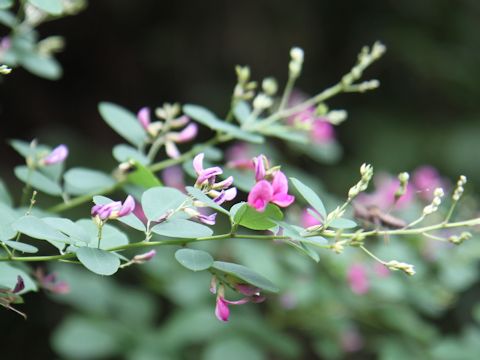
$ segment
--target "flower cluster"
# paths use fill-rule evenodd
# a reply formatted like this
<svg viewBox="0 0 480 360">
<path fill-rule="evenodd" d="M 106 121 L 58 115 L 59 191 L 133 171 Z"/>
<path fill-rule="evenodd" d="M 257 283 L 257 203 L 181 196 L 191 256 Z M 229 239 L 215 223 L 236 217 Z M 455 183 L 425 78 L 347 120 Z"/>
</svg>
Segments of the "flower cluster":
<svg viewBox="0 0 480 360">
<path fill-rule="evenodd" d="M 128 215 L 134 211 L 135 207 L 135 201 L 131 195 L 128 195 L 126 199 L 123 203 L 119 201 L 111 202 L 107 204 L 98 204 L 93 206 L 91 210 L 91 216 L 100 221 L 98 222 L 104 222 L 108 220 L 111 220 Z"/>
<path fill-rule="evenodd" d="M 267 206 L 270 202 L 282 207 L 287 207 L 293 203 L 296 198 L 288 193 L 288 181 L 284 173 L 277 167 L 270 168 L 268 160 L 264 155 L 260 155 L 254 159 L 256 184 L 254 186 L 251 190 L 248 196 L 248 204 L 260 212 L 264 212 Z"/>
<path fill-rule="evenodd" d="M 179 144 L 191 141 L 195 138 L 198 132 L 198 126 L 194 123 L 189 123 L 190 119 L 185 115 L 177 117 L 179 110 L 177 106 L 167 104 L 162 108 L 156 109 L 155 115 L 162 120 L 152 122 L 150 109 L 147 107 L 141 108 L 137 114 L 137 119 L 149 136 L 151 142 L 160 138 L 164 144 L 168 156 L 172 158 L 177 158 L 181 155 L 176 144 Z M 171 130 L 183 128 L 180 132 Z"/>
<path fill-rule="evenodd" d="M 223 174 L 223 170 L 217 166 L 206 168 L 203 167 L 204 153 L 199 153 L 193 160 L 193 166 L 197 176 L 195 187 L 199 189 L 214 200 L 216 204 L 220 205 L 227 201 L 233 200 L 237 194 L 237 189 L 232 187 L 234 179 L 231 175 L 224 180 L 216 183 L 216 176 Z M 215 224 L 216 213 L 210 214 L 205 214 L 193 208 L 186 208 L 185 212 L 191 216 L 206 224 L 211 225 Z M 194 204 L 197 207 L 205 207 L 205 205 L 199 201 L 195 201 Z"/>
</svg>

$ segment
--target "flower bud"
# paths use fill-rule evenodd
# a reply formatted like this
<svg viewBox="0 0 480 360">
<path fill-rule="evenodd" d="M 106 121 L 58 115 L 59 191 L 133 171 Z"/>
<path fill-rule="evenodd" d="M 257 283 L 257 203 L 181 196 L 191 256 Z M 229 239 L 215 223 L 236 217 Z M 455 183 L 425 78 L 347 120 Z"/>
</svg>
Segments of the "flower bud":
<svg viewBox="0 0 480 360">
<path fill-rule="evenodd" d="M 263 80 L 262 84 L 262 88 L 265 93 L 270 96 L 271 96 L 275 95 L 278 89 L 278 85 L 275 79 L 273 78 L 267 78 Z"/>
<path fill-rule="evenodd" d="M 299 63 L 303 63 L 304 57 L 304 50 L 298 47 L 293 47 L 290 51 L 290 56 L 292 61 Z"/>
<path fill-rule="evenodd" d="M 271 98 L 265 94 L 261 93 L 257 95 L 253 101 L 253 105 L 254 109 L 263 110 L 268 108 L 272 106 L 273 102 Z"/>
<path fill-rule="evenodd" d="M 331 110 L 326 116 L 329 122 L 334 125 L 338 125 L 347 119 L 348 114 L 347 111 L 343 110 Z"/>
<path fill-rule="evenodd" d="M 155 257 L 156 253 L 156 251 L 155 250 L 151 250 L 147 252 L 142 254 L 135 255 L 133 259 L 133 262 L 138 264 L 142 264 L 148 261 L 149 261 Z"/>
<path fill-rule="evenodd" d="M 396 261 L 397 260 L 393 260 L 389 262 L 384 264 L 386 266 L 391 270 L 395 271 L 400 270 L 409 275 L 412 276 L 415 274 L 414 266 L 410 264 Z"/>
</svg>

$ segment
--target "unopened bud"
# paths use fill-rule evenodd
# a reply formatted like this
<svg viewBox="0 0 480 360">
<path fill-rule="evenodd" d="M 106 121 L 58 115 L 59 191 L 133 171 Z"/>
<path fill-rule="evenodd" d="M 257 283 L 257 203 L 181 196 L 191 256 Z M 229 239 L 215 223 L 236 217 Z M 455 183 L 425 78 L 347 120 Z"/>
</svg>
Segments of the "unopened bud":
<svg viewBox="0 0 480 360">
<path fill-rule="evenodd" d="M 411 276 L 415 274 L 414 266 L 410 264 L 396 261 L 397 260 L 393 260 L 389 262 L 384 264 L 386 266 L 391 270 L 397 271 L 398 270 L 402 271 L 407 274 Z"/>
<path fill-rule="evenodd" d="M 444 196 L 444 190 L 441 188 L 436 188 L 433 193 L 435 197 L 439 197 L 440 198 Z"/>
<path fill-rule="evenodd" d="M 290 56 L 292 60 L 293 61 L 299 63 L 303 63 L 304 57 L 304 50 L 298 47 L 293 47 L 290 51 Z"/>
<path fill-rule="evenodd" d="M 238 82 L 241 84 L 243 84 L 249 81 L 250 75 L 250 68 L 247 66 L 243 66 L 237 65 L 235 68 L 235 69 L 237 76 Z"/>
<path fill-rule="evenodd" d="M 270 96 L 271 96 L 275 95 L 278 89 L 278 85 L 275 79 L 273 78 L 267 78 L 263 80 L 262 84 L 262 88 L 265 93 Z"/>
<path fill-rule="evenodd" d="M 253 101 L 253 105 L 254 109 L 263 110 L 268 108 L 272 106 L 273 102 L 271 98 L 265 94 L 261 93 L 257 95 Z"/>
<path fill-rule="evenodd" d="M 337 242 L 333 244 L 332 243 L 331 248 L 335 253 L 340 254 L 344 251 L 344 247 L 342 243 Z"/>
<path fill-rule="evenodd" d="M 155 250 L 151 250 L 147 252 L 142 254 L 137 255 L 136 254 L 132 260 L 133 262 L 138 264 L 142 264 L 146 262 L 151 260 L 156 254 L 156 252 Z"/>
<path fill-rule="evenodd" d="M 343 122 L 347 119 L 348 115 L 347 111 L 343 110 L 333 110 L 329 112 L 328 113 L 326 116 L 329 122 L 333 125 L 338 125 Z"/>
</svg>

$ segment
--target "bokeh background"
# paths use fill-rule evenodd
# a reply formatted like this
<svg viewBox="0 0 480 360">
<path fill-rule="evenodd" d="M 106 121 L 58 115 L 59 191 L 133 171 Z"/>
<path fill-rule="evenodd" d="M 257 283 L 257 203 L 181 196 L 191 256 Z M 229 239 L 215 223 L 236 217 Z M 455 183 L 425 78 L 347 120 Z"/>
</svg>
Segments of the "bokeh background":
<svg viewBox="0 0 480 360">
<path fill-rule="evenodd" d="M 297 0 L 299 1 L 176 1 L 90 1 L 87 9 L 78 15 L 42 25 L 40 31 L 42 36 L 58 34 L 65 36 L 68 47 L 57 57 L 64 69 L 64 76 L 58 81 L 43 80 L 21 69 L 4 78 L 0 86 L 0 129 L 1 175 L 13 189 L 20 189 L 10 170 L 22 160 L 6 144 L 6 139 L 17 138 L 28 140 L 37 137 L 44 143 L 66 142 L 72 148 L 69 163 L 96 168 L 113 168 L 115 164 L 109 149 L 120 140 L 101 120 L 97 110 L 98 101 L 112 101 L 135 111 L 144 106 L 158 106 L 166 102 L 199 103 L 221 114 L 226 112 L 235 79 L 235 64 L 250 65 L 254 79 L 274 75 L 282 84 L 286 79 L 289 48 L 293 45 L 302 47 L 306 54 L 304 73 L 297 85 L 305 92 L 313 94 L 334 83 L 351 67 L 360 48 L 379 39 L 387 45 L 388 51 L 384 58 L 367 71 L 366 78 L 378 78 L 382 84 L 380 89 L 366 94 L 341 95 L 329 103 L 332 107 L 348 109 L 349 119 L 336 130 L 344 151 L 340 160 L 333 164 L 318 164 L 303 158 L 289 159 L 318 177 L 331 193 L 342 194 L 352 182 L 360 163 L 371 162 L 375 168 L 396 173 L 426 164 L 435 165 L 445 176 L 456 178 L 460 172 L 469 176 L 469 192 L 473 193 L 480 183 L 478 160 L 480 125 L 480 42 L 480 4 L 477 0 L 337 1 Z M 440 339 L 461 335 L 464 328 L 474 322 L 471 311 L 479 292 L 477 256 L 459 260 L 460 266 L 468 261 L 469 280 L 465 286 L 452 290 L 456 300 L 432 315 L 411 307 L 411 321 L 395 328 L 373 326 L 367 331 L 361 326 L 354 327 L 375 334 L 384 330 L 401 339 L 387 350 L 380 336 L 372 336 L 362 351 L 347 353 L 319 345 L 322 327 L 307 321 L 308 314 L 319 311 L 314 302 L 284 322 L 270 313 L 267 323 L 280 335 L 246 350 L 235 341 L 235 336 L 216 342 L 218 331 L 206 325 L 210 336 L 197 338 L 178 324 L 168 331 L 163 328 L 174 306 L 192 310 L 196 293 L 192 290 L 189 299 L 180 298 L 180 284 L 194 288 L 197 281 L 180 272 L 178 283 L 166 285 L 167 278 L 152 270 L 136 274 L 132 271 L 118 277 L 128 284 L 127 289 L 109 280 L 87 280 L 77 273 L 69 275 L 87 283 L 82 299 L 56 302 L 41 294 L 31 295 L 23 308 L 30 316 L 26 323 L 12 313 L 1 311 L 2 358 L 27 359 L 34 355 L 38 359 L 69 358 L 50 347 L 52 334 L 70 313 L 84 314 L 76 318 L 99 322 L 98 334 L 87 336 L 79 330 L 78 338 L 87 346 L 100 338 L 107 358 L 123 358 L 108 347 L 119 348 L 109 335 L 117 320 L 132 332 L 146 322 L 153 330 L 144 333 L 163 335 L 178 346 L 185 358 L 194 358 L 209 344 L 202 356 L 212 358 L 226 349 L 211 348 L 212 344 L 224 343 L 255 358 L 265 349 L 266 358 L 301 357 L 308 358 L 400 358 L 410 345 L 416 349 L 406 355 L 415 356 L 423 347 L 432 349 Z M 468 358 L 469 354 L 451 358 L 447 349 L 427 356 L 456 359 Z M 130 359 L 170 358 L 165 355 L 153 357 L 138 350 Z M 192 319 L 192 326 L 203 324 L 203 314 L 190 318 L 185 315 L 178 323 Z M 145 345 L 138 349 L 153 349 L 157 340 L 144 334 Z M 402 283 L 401 291 L 410 292 L 423 285 Z M 276 353 L 270 349 L 292 340 L 293 345 Z M 402 303 L 400 295 L 390 303 L 392 312 Z M 467 275 L 451 273 L 453 284 Z M 183 343 L 175 337 L 175 330 L 190 340 Z M 114 293 L 124 301 L 117 305 L 111 299 Z M 472 343 L 480 342 L 478 331 L 472 335 Z M 139 291 L 142 284 L 157 291 Z M 329 292 L 317 284 L 312 291 Z M 249 332 L 247 323 L 235 331 Z M 373 314 L 375 305 L 363 304 Z M 100 319 L 117 318 L 105 325 Z M 344 290 L 339 290 L 344 299 L 350 297 Z M 430 281 L 436 280 L 435 271 L 430 274 Z M 98 287 L 88 287 L 89 281 L 96 283 Z M 176 295 L 165 295 L 165 288 Z"/>
</svg>

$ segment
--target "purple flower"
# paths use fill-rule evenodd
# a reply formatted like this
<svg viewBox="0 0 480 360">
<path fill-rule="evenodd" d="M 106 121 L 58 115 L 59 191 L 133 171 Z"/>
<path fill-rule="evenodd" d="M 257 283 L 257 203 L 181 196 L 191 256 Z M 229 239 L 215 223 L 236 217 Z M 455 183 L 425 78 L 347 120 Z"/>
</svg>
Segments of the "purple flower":
<svg viewBox="0 0 480 360">
<path fill-rule="evenodd" d="M 53 293 L 58 294 L 65 294 L 70 292 L 70 287 L 68 283 L 63 281 L 58 281 L 57 277 L 55 273 L 53 273 L 46 275 L 40 267 L 35 272 L 35 276 L 40 286 L 45 289 Z"/>
<path fill-rule="evenodd" d="M 15 294 L 21 292 L 25 287 L 25 285 L 22 277 L 21 276 L 17 276 L 17 281 L 15 286 L 12 291 Z"/>
<path fill-rule="evenodd" d="M 204 153 L 198 153 L 193 160 L 193 166 L 196 173 L 198 177 L 195 184 L 198 185 L 202 185 L 206 182 L 215 183 L 215 177 L 223 173 L 223 170 L 219 167 L 211 167 L 204 170 L 203 165 Z"/>
<path fill-rule="evenodd" d="M 229 318 L 230 312 L 228 305 L 223 297 L 224 296 L 217 296 L 215 311 L 216 318 L 220 320 L 220 321 L 227 322 Z"/>
<path fill-rule="evenodd" d="M 254 170 L 254 164 L 251 159 L 250 151 L 250 147 L 245 143 L 236 143 L 228 148 L 225 153 L 225 158 L 227 162 L 226 166 L 230 168 L 234 168 L 242 170 Z"/>
<path fill-rule="evenodd" d="M 103 221 L 109 219 L 116 219 L 128 215 L 134 211 L 135 207 L 135 201 L 131 195 L 128 195 L 126 199 L 123 204 L 119 201 L 101 205 L 99 204 L 92 207 L 91 214 L 94 217 L 99 217 Z"/>
<path fill-rule="evenodd" d="M 153 249 L 145 253 L 136 255 L 134 256 L 133 261 L 134 262 L 138 264 L 142 264 L 154 258 L 156 254 L 156 250 Z"/>
<path fill-rule="evenodd" d="M 173 166 L 166 168 L 162 173 L 162 179 L 165 186 L 171 187 L 184 191 L 185 187 L 184 174 L 182 169 L 181 166 Z"/>
<path fill-rule="evenodd" d="M 182 143 L 190 141 L 195 138 L 198 132 L 198 126 L 193 123 L 184 128 L 181 132 L 171 132 L 167 133 L 165 143 L 166 152 L 169 157 L 173 158 L 177 158 L 181 155 L 175 143 Z"/>
<path fill-rule="evenodd" d="M 257 182 L 258 182 L 264 179 L 266 174 L 265 163 L 267 160 L 265 156 L 264 155 L 260 155 L 253 159 L 255 170 L 255 178 Z"/>
<path fill-rule="evenodd" d="M 435 188 L 446 188 L 447 186 L 446 182 L 441 177 L 438 171 L 433 167 L 428 165 L 424 165 L 416 169 L 412 177 L 412 183 L 420 197 L 421 197 L 425 200 L 430 201 L 434 198 L 433 193 Z"/>
<path fill-rule="evenodd" d="M 215 224 L 217 213 L 214 213 L 209 215 L 201 214 L 201 213 L 197 216 L 198 220 L 207 225 L 215 225 Z"/>
<path fill-rule="evenodd" d="M 348 270 L 347 274 L 347 278 L 350 285 L 351 290 L 355 293 L 361 295 L 367 293 L 369 289 L 369 283 L 365 267 L 360 264 L 352 264 Z"/>
<path fill-rule="evenodd" d="M 67 157 L 69 152 L 67 146 L 63 144 L 62 144 L 54 148 L 44 159 L 43 157 L 42 163 L 45 165 L 51 165 L 59 163 L 64 161 Z"/>
<path fill-rule="evenodd" d="M 257 182 L 251 190 L 248 195 L 248 199 L 247 200 L 249 205 L 256 209 L 257 211 L 262 212 L 265 210 L 269 202 L 271 201 L 273 193 L 273 189 L 270 183 L 266 180 L 262 180 Z"/>
<path fill-rule="evenodd" d="M 307 211 L 307 209 L 303 209 L 300 218 L 300 222 L 302 226 L 302 227 L 307 228 L 317 225 L 319 225 L 322 223 L 321 222 Z"/>
</svg>

